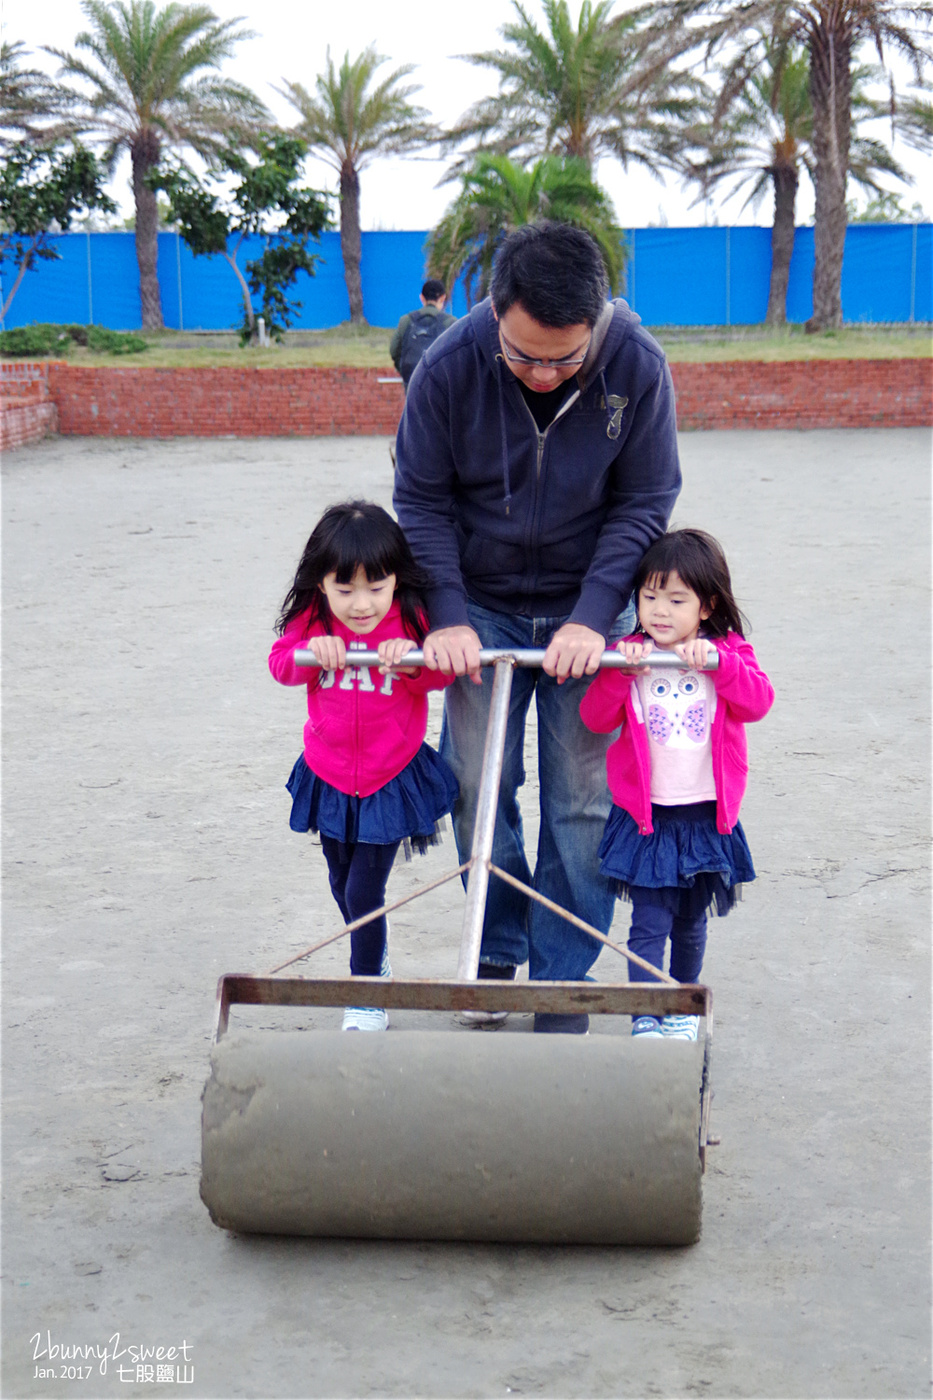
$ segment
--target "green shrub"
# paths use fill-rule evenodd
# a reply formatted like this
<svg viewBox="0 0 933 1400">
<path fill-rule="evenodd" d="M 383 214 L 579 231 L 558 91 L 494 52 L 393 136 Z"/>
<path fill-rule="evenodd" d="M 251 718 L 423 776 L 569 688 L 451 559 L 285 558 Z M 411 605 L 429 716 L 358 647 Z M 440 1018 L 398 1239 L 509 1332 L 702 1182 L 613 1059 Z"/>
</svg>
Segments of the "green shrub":
<svg viewBox="0 0 933 1400">
<path fill-rule="evenodd" d="M 119 332 L 95 325 L 91 325 L 81 329 L 86 331 L 85 344 L 93 351 L 118 355 L 141 353 L 148 349 L 148 343 L 143 337 L 131 332 Z"/>
<path fill-rule="evenodd" d="M 0 333 L 0 353 L 10 356 L 35 357 L 66 355 L 75 343 L 96 352 L 120 355 L 140 353 L 149 349 L 147 340 L 135 333 L 114 331 L 98 325 L 60 325 L 44 323 L 34 323 Z"/>
<path fill-rule="evenodd" d="M 67 327 L 45 323 L 33 323 L 29 325 L 11 329 L 0 333 L 0 353 L 15 357 L 41 357 L 67 354 L 71 347 L 72 341 Z"/>
</svg>

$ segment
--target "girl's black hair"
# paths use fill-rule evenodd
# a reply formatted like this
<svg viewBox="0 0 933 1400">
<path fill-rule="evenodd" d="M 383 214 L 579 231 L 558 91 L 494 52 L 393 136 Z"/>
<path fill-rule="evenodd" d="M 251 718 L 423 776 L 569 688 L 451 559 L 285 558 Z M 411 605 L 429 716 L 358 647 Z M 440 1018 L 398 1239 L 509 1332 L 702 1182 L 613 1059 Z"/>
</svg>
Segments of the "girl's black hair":
<svg viewBox="0 0 933 1400">
<path fill-rule="evenodd" d="M 714 637 L 724 637 L 731 631 L 743 636 L 749 624 L 734 599 L 729 569 L 722 548 L 716 540 L 706 532 L 698 529 L 683 529 L 664 534 L 652 544 L 644 556 L 636 573 L 633 584 L 636 596 L 649 579 L 656 579 L 660 588 L 666 587 L 669 575 L 673 572 L 698 596 L 702 605 L 710 614 L 701 626 L 704 634 Z"/>
<path fill-rule="evenodd" d="M 416 562 L 401 528 L 381 506 L 362 500 L 352 500 L 328 507 L 306 542 L 295 576 L 276 623 L 276 631 L 280 636 L 295 617 L 310 609 L 310 622 L 320 621 L 328 628 L 332 622 L 332 613 L 320 585 L 327 574 L 334 573 L 339 584 L 349 583 L 360 566 L 371 583 L 392 574 L 396 576 L 395 596 L 399 601 L 406 632 L 420 643 L 427 633 L 424 598 L 428 585 L 428 577 Z"/>
</svg>

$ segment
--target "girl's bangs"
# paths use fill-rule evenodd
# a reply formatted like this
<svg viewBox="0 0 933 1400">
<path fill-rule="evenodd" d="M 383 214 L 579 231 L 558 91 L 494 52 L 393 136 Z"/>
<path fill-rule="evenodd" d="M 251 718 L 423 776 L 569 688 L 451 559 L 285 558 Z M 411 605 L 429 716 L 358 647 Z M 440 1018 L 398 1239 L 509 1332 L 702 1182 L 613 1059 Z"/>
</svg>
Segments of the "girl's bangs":
<svg viewBox="0 0 933 1400">
<path fill-rule="evenodd" d="M 650 571 L 639 581 L 638 588 L 664 590 L 667 586 L 670 574 L 677 570 L 656 568 Z"/>
<path fill-rule="evenodd" d="M 376 582 L 398 571 L 397 553 L 387 532 L 373 528 L 373 521 L 351 520 L 332 542 L 333 562 L 327 572 L 333 572 L 338 583 L 345 584 L 351 581 L 358 568 L 362 568 L 369 582 Z"/>
</svg>

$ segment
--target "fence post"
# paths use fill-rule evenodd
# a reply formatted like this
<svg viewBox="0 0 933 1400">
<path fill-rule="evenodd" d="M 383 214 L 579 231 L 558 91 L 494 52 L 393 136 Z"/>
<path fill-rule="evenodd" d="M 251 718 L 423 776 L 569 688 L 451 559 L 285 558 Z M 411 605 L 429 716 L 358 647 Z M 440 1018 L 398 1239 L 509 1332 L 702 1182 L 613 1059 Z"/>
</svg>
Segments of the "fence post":
<svg viewBox="0 0 933 1400">
<path fill-rule="evenodd" d="M 183 310 L 182 279 L 180 253 L 180 235 L 176 227 L 176 261 L 178 293 L 179 321 L 179 329 L 184 330 Z"/>
<path fill-rule="evenodd" d="M 915 320 L 916 286 L 917 264 L 918 225 L 915 220 L 912 229 L 911 272 L 910 283 L 910 293 L 909 320 L 912 325 Z"/>
<path fill-rule="evenodd" d="M 629 284 L 628 289 L 630 293 L 629 302 L 631 309 L 635 311 L 636 283 L 636 231 L 633 227 L 631 235 L 630 276 L 628 280 Z"/>
<path fill-rule="evenodd" d="M 88 308 L 88 324 L 94 324 L 93 309 L 92 268 L 90 236 L 90 231 L 86 228 L 86 254 L 87 276 Z"/>
<path fill-rule="evenodd" d="M 725 231 L 726 238 L 725 251 L 726 255 L 725 260 L 726 306 L 726 325 L 731 326 L 731 240 L 730 236 L 731 230 L 727 225 Z"/>
</svg>

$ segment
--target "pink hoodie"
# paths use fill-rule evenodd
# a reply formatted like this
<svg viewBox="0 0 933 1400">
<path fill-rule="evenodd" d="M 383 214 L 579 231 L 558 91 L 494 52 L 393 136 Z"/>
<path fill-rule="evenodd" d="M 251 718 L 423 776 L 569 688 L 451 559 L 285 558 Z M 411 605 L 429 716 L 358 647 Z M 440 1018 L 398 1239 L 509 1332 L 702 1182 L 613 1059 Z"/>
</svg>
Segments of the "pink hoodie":
<svg viewBox="0 0 933 1400">
<path fill-rule="evenodd" d="M 321 674 L 319 668 L 295 665 L 293 652 L 310 637 L 332 635 L 343 639 L 348 648 L 376 650 L 380 641 L 407 635 L 397 600 L 375 630 L 361 637 L 333 618 L 329 631 L 320 621 L 310 625 L 307 612 L 294 619 L 270 650 L 269 667 L 274 678 L 283 685 L 308 685 L 308 720 L 304 727 L 304 756 L 310 770 L 340 791 L 362 797 L 369 796 L 397 776 L 413 758 L 424 740 L 428 718 L 427 692 L 448 686 L 454 678 L 423 668 L 414 676 L 382 675 L 373 668 L 353 668 Z M 320 674 L 321 684 L 310 685 Z"/>
<path fill-rule="evenodd" d="M 764 718 L 774 702 L 773 686 L 759 666 L 752 646 L 735 632 L 724 638 L 711 638 L 719 653 L 719 669 L 706 673 L 715 687 L 717 702 L 711 730 L 712 759 L 717 801 L 717 829 L 724 834 L 731 832 L 738 818 L 748 772 L 745 724 Z M 634 818 L 642 834 L 652 833 L 648 733 L 632 702 L 632 688 L 636 673 L 608 669 L 598 672 L 581 703 L 580 712 L 584 723 L 592 732 L 609 732 L 621 723 L 621 735 L 607 753 L 607 777 L 613 800 Z"/>
</svg>

